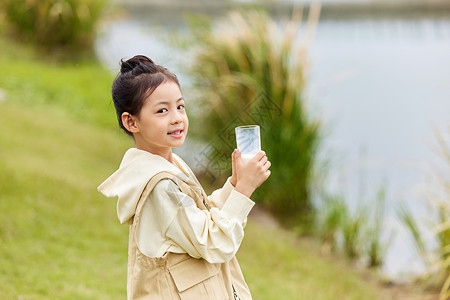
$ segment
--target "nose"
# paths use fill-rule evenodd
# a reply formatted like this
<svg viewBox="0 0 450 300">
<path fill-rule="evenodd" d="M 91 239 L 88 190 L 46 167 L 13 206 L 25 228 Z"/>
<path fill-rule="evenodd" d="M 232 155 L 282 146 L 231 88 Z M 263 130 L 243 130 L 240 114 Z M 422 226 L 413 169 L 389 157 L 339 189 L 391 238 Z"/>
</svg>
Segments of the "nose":
<svg viewBox="0 0 450 300">
<path fill-rule="evenodd" d="M 182 122 L 183 120 L 182 115 L 178 110 L 174 110 L 176 111 L 173 111 L 171 118 L 171 124 L 178 124 Z"/>
</svg>

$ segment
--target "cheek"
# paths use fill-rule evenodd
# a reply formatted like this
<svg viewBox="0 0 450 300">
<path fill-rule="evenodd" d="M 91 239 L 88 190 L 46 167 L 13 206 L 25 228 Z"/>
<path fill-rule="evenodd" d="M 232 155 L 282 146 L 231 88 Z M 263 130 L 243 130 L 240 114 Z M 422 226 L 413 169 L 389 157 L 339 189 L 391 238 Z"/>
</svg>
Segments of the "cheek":
<svg viewBox="0 0 450 300">
<path fill-rule="evenodd" d="M 154 137 L 155 137 L 162 135 L 167 134 L 167 127 L 164 122 L 161 122 L 161 120 L 157 118 L 149 118 L 146 123 L 147 135 Z"/>
<path fill-rule="evenodd" d="M 186 114 L 184 119 L 185 125 L 185 130 L 187 130 L 189 125 L 189 121 L 187 116 Z"/>
</svg>

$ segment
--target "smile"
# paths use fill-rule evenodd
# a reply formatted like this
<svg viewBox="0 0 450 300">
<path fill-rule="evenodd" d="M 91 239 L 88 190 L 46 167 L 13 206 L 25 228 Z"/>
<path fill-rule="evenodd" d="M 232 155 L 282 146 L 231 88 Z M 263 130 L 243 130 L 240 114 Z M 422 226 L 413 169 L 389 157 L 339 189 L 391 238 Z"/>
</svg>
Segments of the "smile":
<svg viewBox="0 0 450 300">
<path fill-rule="evenodd" d="M 172 137 L 177 138 L 183 137 L 183 130 L 179 130 L 175 131 L 174 131 L 167 134 Z"/>
</svg>

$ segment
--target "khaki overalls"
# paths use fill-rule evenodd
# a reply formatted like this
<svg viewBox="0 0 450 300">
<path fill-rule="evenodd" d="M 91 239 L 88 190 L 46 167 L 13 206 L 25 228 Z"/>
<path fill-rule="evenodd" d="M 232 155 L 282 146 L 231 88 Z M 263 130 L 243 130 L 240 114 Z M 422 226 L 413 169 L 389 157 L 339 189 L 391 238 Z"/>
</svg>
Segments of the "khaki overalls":
<svg viewBox="0 0 450 300">
<path fill-rule="evenodd" d="M 169 172 L 159 172 L 151 178 L 140 197 L 129 233 L 128 274 L 127 288 L 128 300 L 134 299 L 151 300 L 170 300 L 174 299 L 191 300 L 232 300 L 236 299 L 245 300 L 252 299 L 247 285 L 244 279 L 238 263 L 234 256 L 229 262 L 212 264 L 203 259 L 196 259 L 186 254 L 180 254 L 167 252 L 161 257 L 149 257 L 142 253 L 138 246 L 138 231 L 141 212 L 145 202 L 156 183 L 163 179 L 169 179 L 175 182 L 182 192 L 193 198 L 200 209 L 208 209 L 208 200 L 205 193 L 198 182 L 186 181 Z"/>
</svg>

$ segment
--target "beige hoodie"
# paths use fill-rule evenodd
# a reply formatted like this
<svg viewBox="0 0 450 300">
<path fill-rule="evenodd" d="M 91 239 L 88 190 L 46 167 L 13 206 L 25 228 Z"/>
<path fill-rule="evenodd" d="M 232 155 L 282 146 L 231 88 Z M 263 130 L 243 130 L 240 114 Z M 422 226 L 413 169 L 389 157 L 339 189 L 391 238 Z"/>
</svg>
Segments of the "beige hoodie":
<svg viewBox="0 0 450 300">
<path fill-rule="evenodd" d="M 215 191 L 211 196 L 207 197 L 204 192 L 194 174 L 179 156 L 173 154 L 176 166 L 160 156 L 144 151 L 133 148 L 127 151 L 118 170 L 103 183 L 98 188 L 106 197 L 118 197 L 117 208 L 118 217 L 121 223 L 129 223 L 134 215 L 139 198 L 148 182 L 154 175 L 163 171 L 171 173 L 196 188 L 197 197 L 192 197 L 181 192 L 176 183 L 170 180 L 161 180 L 150 194 L 143 208 L 141 224 L 139 230 L 139 245 L 143 253 L 152 256 L 162 256 L 165 252 L 186 253 L 196 258 L 203 258 L 213 263 L 218 263 L 228 261 L 236 254 L 244 235 L 243 229 L 245 225 L 247 216 L 254 204 L 249 198 L 236 191 L 228 180 L 222 189 Z M 199 198 L 210 206 L 209 210 L 200 208 Z"/>
<path fill-rule="evenodd" d="M 148 181 L 156 174 L 163 171 L 168 171 L 178 175 L 183 178 L 188 179 L 177 167 L 159 155 L 155 155 L 146 151 L 139 150 L 135 148 L 130 148 L 125 154 L 118 170 L 115 172 L 98 187 L 98 190 L 107 197 L 118 197 L 117 208 L 117 212 L 119 220 L 122 224 L 129 222 L 134 215 L 137 203 Z"/>
</svg>

